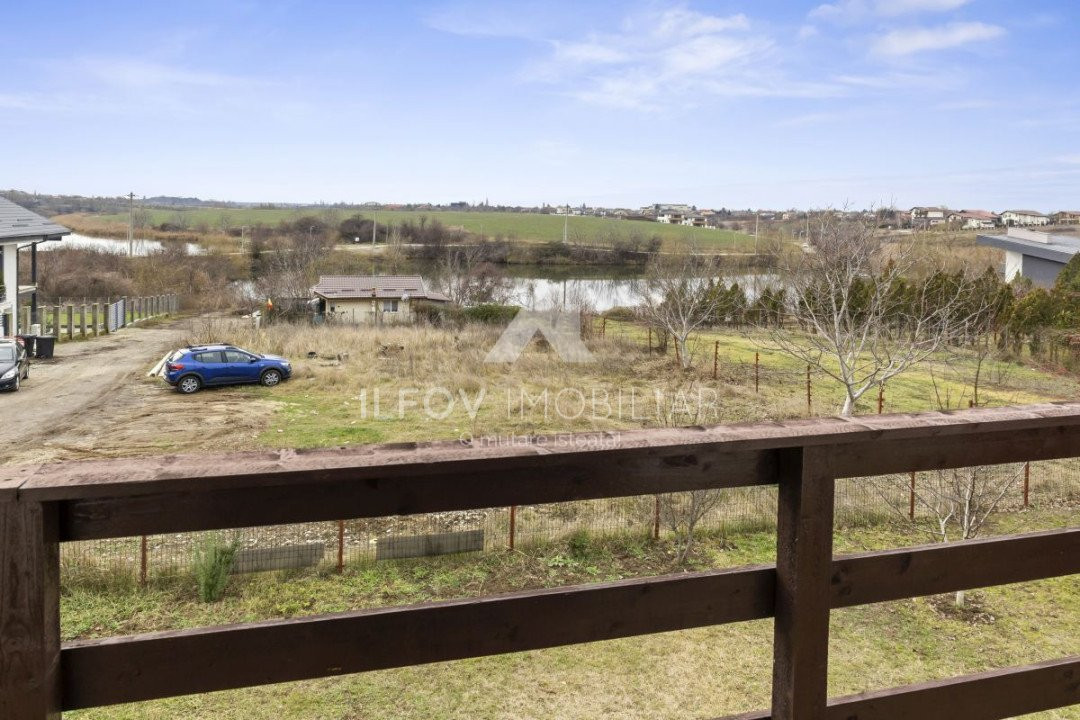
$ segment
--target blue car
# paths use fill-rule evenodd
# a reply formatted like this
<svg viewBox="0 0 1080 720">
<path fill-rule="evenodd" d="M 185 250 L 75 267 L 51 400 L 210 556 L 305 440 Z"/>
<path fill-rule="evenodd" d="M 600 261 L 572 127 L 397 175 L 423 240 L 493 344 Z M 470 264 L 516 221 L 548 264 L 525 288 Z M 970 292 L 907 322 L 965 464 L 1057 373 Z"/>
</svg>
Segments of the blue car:
<svg viewBox="0 0 1080 720">
<path fill-rule="evenodd" d="M 271 388 L 291 376 L 291 364 L 287 359 L 243 350 L 230 345 L 215 344 L 181 348 L 170 355 L 164 364 L 163 376 L 168 383 L 182 393 L 191 394 L 206 386 L 257 383 Z"/>
</svg>

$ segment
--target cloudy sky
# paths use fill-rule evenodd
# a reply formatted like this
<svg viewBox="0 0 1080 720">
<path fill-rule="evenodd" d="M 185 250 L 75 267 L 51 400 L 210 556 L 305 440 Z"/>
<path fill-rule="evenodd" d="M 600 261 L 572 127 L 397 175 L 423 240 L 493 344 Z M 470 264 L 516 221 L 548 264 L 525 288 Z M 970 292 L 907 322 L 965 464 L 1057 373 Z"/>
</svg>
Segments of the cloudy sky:
<svg viewBox="0 0 1080 720">
<path fill-rule="evenodd" d="M 196 196 L 232 200 L 386 202 L 480 200 L 509 204 L 582 203 L 623 206 L 669 201 L 738 208 L 942 204 L 954 207 L 1080 209 L 1080 3 L 1072 0 L 841 0 L 826 4 L 777 0 L 714 2 L 493 2 L 486 0 L 381 3 L 257 2 L 12 2 L 5 4 L 0 64 L 0 187 L 44 192 Z"/>
</svg>

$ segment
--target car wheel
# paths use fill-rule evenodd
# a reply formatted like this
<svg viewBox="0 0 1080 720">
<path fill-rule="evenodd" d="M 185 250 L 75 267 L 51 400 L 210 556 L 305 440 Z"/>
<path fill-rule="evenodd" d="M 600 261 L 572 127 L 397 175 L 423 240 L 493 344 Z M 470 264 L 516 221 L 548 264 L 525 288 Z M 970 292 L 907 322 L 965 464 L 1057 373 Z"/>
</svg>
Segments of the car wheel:
<svg viewBox="0 0 1080 720">
<path fill-rule="evenodd" d="M 187 394 L 191 394 L 198 391 L 202 385 L 201 381 L 195 376 L 190 375 L 182 378 L 180 380 L 177 384 L 177 389 L 180 393 Z"/>
<path fill-rule="evenodd" d="M 21 383 L 21 379 L 20 375 L 16 374 L 15 381 L 11 391 L 16 392 L 20 390 Z"/>
<path fill-rule="evenodd" d="M 261 376 L 261 384 L 268 387 L 273 387 L 280 383 L 282 377 L 280 371 L 271 369 L 264 372 Z"/>
<path fill-rule="evenodd" d="M 29 364 L 28 364 L 25 370 L 25 372 L 23 376 L 23 379 L 28 379 L 29 377 Z"/>
</svg>

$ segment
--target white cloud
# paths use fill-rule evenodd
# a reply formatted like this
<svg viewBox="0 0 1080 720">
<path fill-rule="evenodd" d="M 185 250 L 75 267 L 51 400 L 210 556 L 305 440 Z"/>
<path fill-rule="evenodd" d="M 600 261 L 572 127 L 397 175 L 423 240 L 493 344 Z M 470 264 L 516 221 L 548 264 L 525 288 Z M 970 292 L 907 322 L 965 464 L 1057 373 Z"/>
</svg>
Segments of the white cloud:
<svg viewBox="0 0 1080 720">
<path fill-rule="evenodd" d="M 956 48 L 975 42 L 983 42 L 998 39 L 1006 33 L 1003 27 L 978 22 L 959 22 L 942 26 L 929 28 L 914 28 L 894 30 L 877 39 L 872 48 L 877 55 L 894 57 L 905 56 L 922 52 Z"/>
<path fill-rule="evenodd" d="M 704 96 L 723 97 L 767 96 L 812 97 L 834 94 L 836 89 L 819 83 L 797 83 L 782 73 L 783 58 L 779 46 L 770 36 L 753 30 L 751 21 L 743 14 L 711 15 L 679 7 L 639 13 L 626 17 L 614 32 L 592 33 L 583 38 L 550 42 L 551 53 L 531 64 L 523 73 L 524 79 L 564 86 L 566 94 L 585 102 L 613 107 L 653 110 L 672 106 L 697 104 Z"/>
<path fill-rule="evenodd" d="M 856 23 L 871 19 L 876 16 L 885 17 L 893 17 L 907 14 L 948 12 L 969 4 L 972 0 L 872 0 L 838 0 L 834 2 L 818 5 L 808 13 L 808 18 L 841 23 Z"/>
<path fill-rule="evenodd" d="M 816 26 L 807 24 L 800 27 L 797 36 L 800 39 L 807 39 L 818 35 L 819 32 Z"/>
<path fill-rule="evenodd" d="M 876 9 L 879 14 L 887 16 L 893 16 L 912 13 L 925 12 L 945 12 L 957 9 L 970 3 L 972 0 L 877 0 Z"/>
<path fill-rule="evenodd" d="M 146 88 L 168 86 L 186 86 L 219 87 L 241 84 L 247 82 L 244 78 L 211 72 L 203 72 L 127 58 L 85 58 L 77 63 L 87 76 L 106 84 L 128 87 Z"/>
</svg>

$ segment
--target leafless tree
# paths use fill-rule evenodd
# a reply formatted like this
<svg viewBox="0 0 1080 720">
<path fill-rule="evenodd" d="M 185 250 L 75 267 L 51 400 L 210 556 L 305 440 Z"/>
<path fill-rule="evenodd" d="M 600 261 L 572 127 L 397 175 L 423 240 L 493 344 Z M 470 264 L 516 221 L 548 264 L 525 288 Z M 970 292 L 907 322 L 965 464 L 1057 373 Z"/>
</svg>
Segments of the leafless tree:
<svg viewBox="0 0 1080 720">
<path fill-rule="evenodd" d="M 756 337 L 767 346 L 799 360 L 839 382 L 846 389 L 841 415 L 852 416 L 858 400 L 868 391 L 883 384 L 952 343 L 969 338 L 985 314 L 985 307 L 972 307 L 974 281 L 961 272 L 947 275 L 947 282 L 916 276 L 913 268 L 921 257 L 919 245 L 908 241 L 885 243 L 878 237 L 873 224 L 835 213 L 822 213 L 804 250 L 788 252 L 779 262 L 778 275 L 784 289 L 787 325 L 759 322 Z"/>
<path fill-rule="evenodd" d="M 510 286 L 504 275 L 493 265 L 484 260 L 483 246 L 478 245 L 462 245 L 447 248 L 445 255 L 440 261 L 437 269 L 438 283 L 443 292 L 456 304 L 465 305 L 506 301 L 510 293 Z"/>
<path fill-rule="evenodd" d="M 910 499 L 914 497 L 915 511 L 912 522 L 937 542 L 974 539 L 1012 491 L 1016 489 L 1023 475 L 1024 464 L 1015 465 L 979 466 L 930 471 L 916 475 L 914 482 L 907 476 L 884 476 L 871 480 L 877 491 L 889 507 L 906 520 L 911 512 Z M 940 410 L 956 409 L 965 405 L 963 394 L 953 403 L 948 393 L 940 390 L 935 378 L 935 396 Z M 959 608 L 965 604 L 965 591 L 957 591 L 955 603 Z"/>
<path fill-rule="evenodd" d="M 680 365 L 684 370 L 692 366 L 692 360 L 688 345 L 689 336 L 714 318 L 721 299 L 720 293 L 712 292 L 712 285 L 715 269 L 709 257 L 691 252 L 682 252 L 672 255 L 660 255 L 650 263 L 645 278 L 635 284 L 635 294 L 639 301 L 639 311 L 648 324 L 661 332 L 670 334 L 675 341 Z"/>
<path fill-rule="evenodd" d="M 313 227 L 309 232 L 295 233 L 262 251 L 259 256 L 260 266 L 255 284 L 258 295 L 271 299 L 291 301 L 307 298 L 316 279 L 317 265 L 330 251 L 330 243 L 326 235 Z"/>
</svg>

